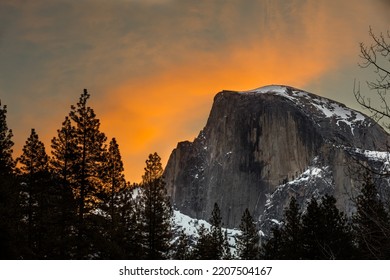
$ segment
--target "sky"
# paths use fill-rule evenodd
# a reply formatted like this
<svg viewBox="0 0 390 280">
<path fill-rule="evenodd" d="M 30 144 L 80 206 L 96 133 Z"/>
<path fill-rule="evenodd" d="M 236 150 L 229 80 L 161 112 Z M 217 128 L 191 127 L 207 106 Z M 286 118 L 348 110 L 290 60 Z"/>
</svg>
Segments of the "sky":
<svg viewBox="0 0 390 280">
<path fill-rule="evenodd" d="M 359 69 L 359 42 L 370 43 L 369 26 L 377 33 L 389 31 L 390 15 L 390 0 L 121 0 L 33 0 L 0 0 L 0 100 L 8 107 L 7 121 L 14 134 L 14 157 L 18 156 L 33 127 L 50 153 L 50 142 L 60 127 L 72 104 L 76 104 L 85 87 L 91 95 L 89 103 L 101 121 L 101 129 L 108 137 L 117 139 L 125 166 L 125 176 L 131 182 L 139 182 L 149 153 L 158 152 L 164 165 L 179 141 L 193 140 L 205 125 L 215 95 L 222 90 L 247 90 L 271 84 L 289 85 L 339 101 L 351 107 L 360 109 L 353 97 L 354 79 L 363 83 L 373 77 L 370 69 Z"/>
</svg>

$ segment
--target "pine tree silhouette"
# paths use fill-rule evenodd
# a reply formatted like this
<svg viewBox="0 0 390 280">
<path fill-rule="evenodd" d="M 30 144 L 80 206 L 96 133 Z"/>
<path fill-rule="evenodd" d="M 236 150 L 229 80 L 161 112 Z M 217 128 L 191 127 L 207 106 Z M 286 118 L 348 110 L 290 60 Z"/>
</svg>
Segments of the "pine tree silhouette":
<svg viewBox="0 0 390 280">
<path fill-rule="evenodd" d="M 140 220 L 140 228 L 143 237 L 144 257 L 147 259 L 167 259 L 170 248 L 170 241 L 172 234 L 172 217 L 173 213 L 162 176 L 163 170 L 161 162 L 161 159 L 157 153 L 150 154 L 146 162 L 145 172 L 143 176 L 142 187 L 141 189 L 142 193 L 140 200 Z"/>
<path fill-rule="evenodd" d="M 257 232 L 256 226 L 252 217 L 247 207 L 242 216 L 241 222 L 239 228 L 240 228 L 241 234 L 237 236 L 237 241 L 236 245 L 238 258 L 245 260 L 253 260 L 259 258 L 259 236 Z"/>
<path fill-rule="evenodd" d="M 20 221 L 21 217 L 19 195 L 19 188 L 16 179 L 15 172 L 15 162 L 12 157 L 13 150 L 12 149 L 14 144 L 12 140 L 13 135 L 12 130 L 8 128 L 6 117 L 7 113 L 7 106 L 2 106 L 0 101 L 0 249 L 0 259 L 16 259 L 20 258 L 25 246 L 20 230 Z"/>
<path fill-rule="evenodd" d="M 298 204 L 294 195 L 290 200 L 289 206 L 285 211 L 285 221 L 284 226 L 281 233 L 283 246 L 282 245 L 282 250 L 280 258 L 283 259 L 301 259 L 303 254 L 302 249 L 302 226 L 301 215 Z"/>
<path fill-rule="evenodd" d="M 72 229 L 76 227 L 76 202 L 74 199 L 73 190 L 76 183 L 75 164 L 77 157 L 77 145 L 76 141 L 75 128 L 71 123 L 69 117 L 66 117 L 61 128 L 57 130 L 57 136 L 52 139 L 51 144 L 51 152 L 52 156 L 49 162 L 50 171 L 53 177 L 53 185 L 57 198 L 56 202 L 53 208 L 54 215 L 53 224 L 57 225 L 56 230 L 57 241 L 55 245 L 53 243 L 53 258 L 65 259 L 72 258 L 75 254 L 72 249 L 77 244 L 74 244 L 74 233 Z"/>
<path fill-rule="evenodd" d="M 13 135 L 12 130 L 8 128 L 7 121 L 6 122 L 7 107 L 6 105 L 2 106 L 0 101 L 0 176 L 2 177 L 13 173 L 15 166 L 15 162 L 12 157 L 13 149 L 12 149 L 14 144 L 12 140 Z"/>
<path fill-rule="evenodd" d="M 302 217 L 302 221 L 303 255 L 303 259 L 350 259 L 353 253 L 352 238 L 345 216 L 336 208 L 336 200 L 333 196 L 325 195 L 319 204 L 315 198 L 312 198 L 307 207 L 306 213 Z"/>
<path fill-rule="evenodd" d="M 50 195 L 50 176 L 48 166 L 48 159 L 43 142 L 40 141 L 35 129 L 31 129 L 31 133 L 24 146 L 22 155 L 17 159 L 21 164 L 21 170 L 23 175 L 22 192 L 25 198 L 22 202 L 27 218 L 27 234 L 28 246 L 32 253 L 31 258 L 37 258 L 42 259 L 45 255 L 45 251 L 47 251 L 47 247 L 45 244 L 48 238 L 47 233 L 48 233 L 47 222 L 50 211 L 48 207 L 48 203 Z"/>
<path fill-rule="evenodd" d="M 190 245 L 190 237 L 183 231 L 185 230 L 181 230 L 178 239 L 177 244 L 176 244 L 173 256 L 173 259 L 178 260 L 188 260 L 192 258 L 192 253 Z"/>
<path fill-rule="evenodd" d="M 365 181 L 362 186 L 361 193 L 356 200 L 356 205 L 357 209 L 355 214 L 353 216 L 353 226 L 358 247 L 358 257 L 362 259 L 386 259 L 390 258 L 390 228 L 389 217 L 380 198 L 375 185 L 369 175 L 366 175 Z"/>
<path fill-rule="evenodd" d="M 80 259 L 85 258 L 89 258 L 94 252 L 94 247 L 93 243 L 99 243 L 101 240 L 93 240 L 93 236 L 100 236 L 97 232 L 100 228 L 102 218 L 92 214 L 92 210 L 96 210 L 96 206 L 101 200 L 101 196 L 104 191 L 104 187 L 106 183 L 105 170 L 105 165 L 107 153 L 106 136 L 100 130 L 100 122 L 93 109 L 87 105 L 90 96 L 85 88 L 76 106 L 72 105 L 69 117 L 66 117 L 61 129 L 58 132 L 58 136 L 52 139 L 53 159 L 51 162 L 51 168 L 58 178 L 60 178 L 60 186 L 71 188 L 73 194 L 76 199 L 78 221 L 75 227 L 77 230 L 76 237 L 76 258 Z"/>
<path fill-rule="evenodd" d="M 123 173 L 124 169 L 118 143 L 114 137 L 110 142 L 108 151 L 107 156 L 105 169 L 106 179 L 106 186 L 105 191 L 108 197 L 109 211 L 110 216 L 112 225 L 115 223 L 115 219 L 116 215 L 115 210 L 118 206 L 118 202 L 116 200 L 116 194 L 126 187 L 126 183 L 125 178 Z"/>
</svg>

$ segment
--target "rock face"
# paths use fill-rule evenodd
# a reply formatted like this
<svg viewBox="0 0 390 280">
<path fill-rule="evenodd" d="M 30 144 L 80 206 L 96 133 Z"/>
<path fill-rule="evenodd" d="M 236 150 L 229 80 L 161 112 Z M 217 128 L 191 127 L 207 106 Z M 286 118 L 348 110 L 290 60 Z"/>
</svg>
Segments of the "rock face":
<svg viewBox="0 0 390 280">
<path fill-rule="evenodd" d="M 217 94 L 207 123 L 194 142 L 181 142 L 172 153 L 166 167 L 164 175 L 174 207 L 183 213 L 197 219 L 208 219 L 215 202 L 219 204 L 225 226 L 238 227 L 243 212 L 247 207 L 256 219 L 265 224 L 269 221 L 277 222 L 290 198 L 293 194 L 302 202 L 314 195 L 329 193 L 336 195 L 343 210 L 350 211 L 349 195 L 355 184 L 354 178 L 347 175 L 347 163 L 352 156 L 357 154 L 368 160 L 370 151 L 386 151 L 386 143 L 389 138 L 388 134 L 370 118 L 337 102 L 287 86 L 268 86 L 246 92 L 224 91 Z M 379 157 L 384 155 L 375 153 Z"/>
</svg>

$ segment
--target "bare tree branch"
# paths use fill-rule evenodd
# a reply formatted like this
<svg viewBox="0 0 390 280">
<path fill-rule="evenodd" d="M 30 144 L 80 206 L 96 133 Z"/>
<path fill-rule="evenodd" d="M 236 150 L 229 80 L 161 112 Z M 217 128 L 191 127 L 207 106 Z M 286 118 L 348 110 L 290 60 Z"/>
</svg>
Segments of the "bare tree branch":
<svg viewBox="0 0 390 280">
<path fill-rule="evenodd" d="M 381 33 L 378 35 L 375 34 L 370 26 L 369 33 L 372 40 L 372 43 L 368 45 L 360 42 L 360 55 L 361 61 L 358 65 L 362 68 L 373 68 L 374 73 L 378 76 L 372 81 L 366 81 L 368 89 L 375 92 L 374 96 L 380 105 L 376 105 L 376 103 L 371 101 L 371 98 L 366 95 L 361 93 L 360 83 L 357 84 L 355 79 L 353 92 L 357 101 L 362 107 L 370 112 L 372 118 L 379 123 L 381 123 L 386 129 L 390 130 L 390 108 L 387 99 L 387 91 L 390 90 L 390 33 L 388 30 L 385 35 Z"/>
</svg>

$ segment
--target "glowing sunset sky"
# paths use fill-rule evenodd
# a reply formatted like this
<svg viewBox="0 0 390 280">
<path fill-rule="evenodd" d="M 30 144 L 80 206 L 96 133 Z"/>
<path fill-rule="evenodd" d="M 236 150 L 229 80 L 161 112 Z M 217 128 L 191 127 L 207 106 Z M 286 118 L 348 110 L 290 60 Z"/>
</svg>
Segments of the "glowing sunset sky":
<svg viewBox="0 0 390 280">
<path fill-rule="evenodd" d="M 370 42 L 368 34 L 369 26 L 379 33 L 390 29 L 390 0 L 225 0 L 76 0 L 0 0 L 0 94 L 1 102 L 8 106 L 8 125 L 14 131 L 15 156 L 19 155 L 31 129 L 35 128 L 50 154 L 50 141 L 69 112 L 71 104 L 76 104 L 84 88 L 88 89 L 91 96 L 90 104 L 101 121 L 101 129 L 110 138 L 117 138 L 125 165 L 127 180 L 139 181 L 143 172 L 144 162 L 149 153 L 157 151 L 162 157 L 164 164 L 178 141 L 192 140 L 205 125 L 215 94 L 223 89 L 246 90 L 269 84 L 287 84 L 328 97 L 358 108 L 352 94 L 354 79 L 365 81 L 370 71 L 359 69 L 359 42 Z"/>
</svg>

